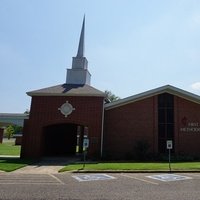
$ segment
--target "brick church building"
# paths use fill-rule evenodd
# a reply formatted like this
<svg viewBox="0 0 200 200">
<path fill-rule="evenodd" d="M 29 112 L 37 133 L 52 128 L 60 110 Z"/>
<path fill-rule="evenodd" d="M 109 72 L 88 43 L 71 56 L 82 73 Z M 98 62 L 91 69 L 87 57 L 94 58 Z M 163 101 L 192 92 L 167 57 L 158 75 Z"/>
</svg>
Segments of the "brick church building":
<svg viewBox="0 0 200 200">
<path fill-rule="evenodd" d="M 107 156 L 112 159 L 124 159 L 128 156 L 136 154 L 135 146 L 141 141 L 148 144 L 148 154 L 155 155 L 166 153 L 166 141 L 171 140 L 173 144 L 172 152 L 176 155 L 189 156 L 200 158 L 200 96 L 188 92 L 172 86 L 168 85 L 110 103 L 105 103 L 105 93 L 91 86 L 90 83 L 91 75 L 88 70 L 88 62 L 84 54 L 84 40 L 85 20 L 84 18 L 81 32 L 77 54 L 72 61 L 72 68 L 67 70 L 67 75 L 66 82 L 62 84 L 46 88 L 33 91 L 26 93 L 32 98 L 29 119 L 25 120 L 21 153 L 21 158 L 38 158 L 46 156 L 64 156 L 81 154 L 83 151 L 83 141 L 85 137 L 89 139 L 88 155 L 92 158 L 98 158 L 103 156 Z"/>
</svg>

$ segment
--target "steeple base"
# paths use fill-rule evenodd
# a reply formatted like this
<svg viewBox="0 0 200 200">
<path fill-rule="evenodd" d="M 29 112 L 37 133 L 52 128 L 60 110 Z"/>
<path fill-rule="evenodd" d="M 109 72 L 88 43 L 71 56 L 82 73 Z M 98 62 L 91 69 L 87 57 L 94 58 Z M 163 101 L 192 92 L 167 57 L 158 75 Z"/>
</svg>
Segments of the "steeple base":
<svg viewBox="0 0 200 200">
<path fill-rule="evenodd" d="M 91 75 L 87 69 L 67 69 L 67 78 L 66 83 L 69 84 L 85 84 L 90 85 L 90 83 Z"/>
<path fill-rule="evenodd" d="M 88 67 L 88 62 L 86 58 L 84 57 L 73 57 L 72 64 L 72 68 L 75 69 L 87 69 Z"/>
</svg>

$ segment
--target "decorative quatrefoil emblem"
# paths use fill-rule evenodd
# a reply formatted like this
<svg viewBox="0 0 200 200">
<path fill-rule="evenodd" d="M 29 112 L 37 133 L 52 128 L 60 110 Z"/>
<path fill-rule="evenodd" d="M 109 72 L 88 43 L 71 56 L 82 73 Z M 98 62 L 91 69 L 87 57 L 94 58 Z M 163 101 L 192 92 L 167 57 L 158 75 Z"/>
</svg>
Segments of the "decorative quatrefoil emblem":
<svg viewBox="0 0 200 200">
<path fill-rule="evenodd" d="M 73 108 L 73 107 L 70 103 L 69 104 L 67 100 L 66 103 L 65 103 L 59 108 L 57 109 L 60 110 L 61 113 L 66 117 L 71 114 L 73 110 L 75 110 L 75 108 Z"/>
</svg>

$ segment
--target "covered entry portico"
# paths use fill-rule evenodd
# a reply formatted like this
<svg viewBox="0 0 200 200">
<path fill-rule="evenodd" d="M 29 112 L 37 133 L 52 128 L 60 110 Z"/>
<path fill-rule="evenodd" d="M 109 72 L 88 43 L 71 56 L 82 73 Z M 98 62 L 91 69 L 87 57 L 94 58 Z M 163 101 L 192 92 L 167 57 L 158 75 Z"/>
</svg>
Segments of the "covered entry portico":
<svg viewBox="0 0 200 200">
<path fill-rule="evenodd" d="M 87 133 L 88 128 L 84 126 L 70 123 L 60 123 L 62 124 L 58 124 L 50 125 L 45 127 L 43 135 L 44 135 L 43 141 L 44 145 L 44 156 L 71 156 L 78 155 L 83 152 L 83 138 L 89 137 L 88 136 L 88 131 Z"/>
<path fill-rule="evenodd" d="M 101 153 L 101 143 L 103 111 L 104 94 L 99 92 L 99 96 L 94 96 L 94 94 L 90 94 L 95 90 L 92 87 L 89 92 L 88 96 L 67 96 L 72 94 L 66 90 L 65 96 L 51 96 L 43 91 L 39 94 L 32 94 L 32 102 L 30 114 L 29 119 L 25 121 L 25 125 L 23 131 L 23 139 L 21 153 L 21 158 L 40 158 L 44 156 L 61 156 L 76 155 L 76 147 L 78 143 L 79 148 L 78 152 L 81 153 L 82 151 L 82 142 L 84 134 L 88 133 L 88 138 L 90 142 L 88 153 L 88 157 L 99 157 Z M 71 105 L 74 109 L 70 115 L 66 116 L 58 109 L 67 102 Z M 81 86 L 77 90 L 83 89 Z M 88 128 L 88 132 L 86 131 Z M 78 138 L 79 140 L 77 144 Z"/>
</svg>

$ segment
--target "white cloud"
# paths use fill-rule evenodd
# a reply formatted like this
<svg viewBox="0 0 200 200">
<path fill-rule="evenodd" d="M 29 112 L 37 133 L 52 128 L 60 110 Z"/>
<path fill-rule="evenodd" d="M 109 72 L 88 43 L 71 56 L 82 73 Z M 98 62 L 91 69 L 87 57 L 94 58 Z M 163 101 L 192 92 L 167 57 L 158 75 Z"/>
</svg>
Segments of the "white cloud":
<svg viewBox="0 0 200 200">
<path fill-rule="evenodd" d="M 200 91 L 200 82 L 195 82 L 197 83 L 193 83 L 191 86 L 191 88 L 194 90 L 196 90 Z"/>
</svg>

